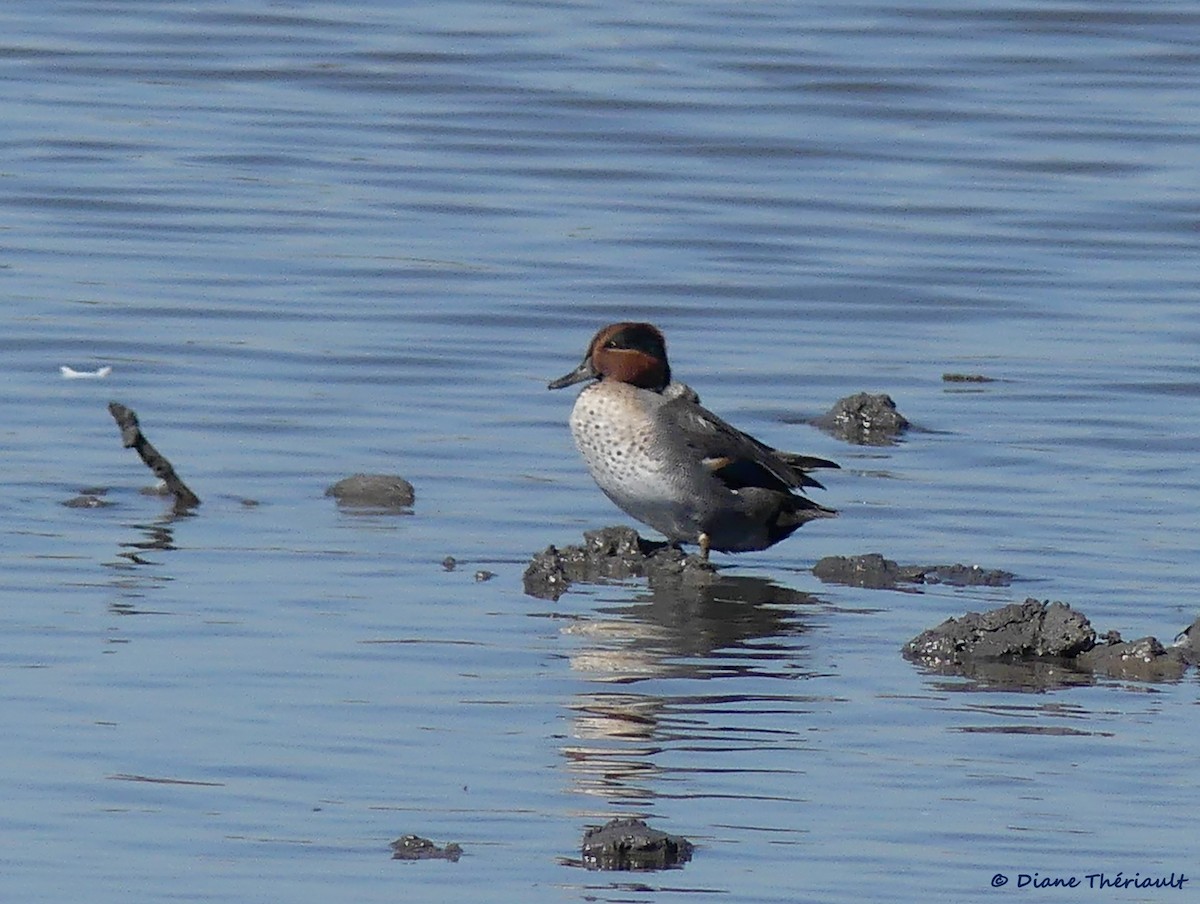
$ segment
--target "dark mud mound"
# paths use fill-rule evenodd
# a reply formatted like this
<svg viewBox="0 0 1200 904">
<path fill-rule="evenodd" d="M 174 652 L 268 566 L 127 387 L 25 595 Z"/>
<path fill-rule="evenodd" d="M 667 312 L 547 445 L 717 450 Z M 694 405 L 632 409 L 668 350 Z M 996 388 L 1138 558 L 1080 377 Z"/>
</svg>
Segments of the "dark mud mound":
<svg viewBox="0 0 1200 904">
<path fill-rule="evenodd" d="M 895 402 L 887 394 L 872 394 L 863 392 L 837 400 L 828 412 L 814 419 L 811 423 L 823 431 L 852 444 L 877 446 L 894 444 L 897 438 L 909 429 L 911 424 L 897 409 Z"/>
<path fill-rule="evenodd" d="M 1039 601 L 1031 598 L 1020 604 L 1012 604 L 982 613 L 970 612 L 960 618 L 951 618 L 910 640 L 903 648 L 904 656 L 941 674 L 968 676 L 1003 686 L 1036 687 L 1086 683 L 1094 676 L 1143 681 L 1169 681 L 1181 678 L 1189 664 L 1195 664 L 1200 646 L 1192 644 L 1191 627 L 1180 635 L 1183 641 L 1167 649 L 1153 636 L 1126 642 L 1113 630 L 1099 637 L 1086 617 L 1063 602 Z"/>
<path fill-rule="evenodd" d="M 85 509 L 111 507 L 116 504 L 104 498 L 107 492 L 107 488 L 90 488 L 81 491 L 78 495 L 63 502 L 62 505 L 69 508 L 81 508 Z"/>
<path fill-rule="evenodd" d="M 947 372 L 942 374 L 942 381 L 948 383 L 982 384 L 996 382 L 996 379 L 979 373 L 967 373 Z"/>
<path fill-rule="evenodd" d="M 398 475 L 366 474 L 353 474 L 337 482 L 326 489 L 325 495 L 334 498 L 339 505 L 350 507 L 365 507 L 385 509 L 399 509 L 413 506 L 415 499 L 415 492 L 411 483 Z"/>
<path fill-rule="evenodd" d="M 1096 635 L 1086 617 L 1060 602 L 1045 603 L 1030 598 L 1023 603 L 1005 606 L 985 613 L 969 613 L 961 618 L 951 618 L 911 640 L 904 648 L 906 654 L 934 664 L 957 663 L 968 657 L 993 658 L 1008 656 L 1073 657 L 1095 645 Z"/>
<path fill-rule="evenodd" d="M 585 531 L 583 545 L 560 548 L 552 546 L 534 556 L 523 576 L 525 594 L 543 599 L 557 600 L 573 582 L 600 583 L 646 577 L 654 582 L 669 580 L 707 582 L 717 573 L 715 567 L 698 556 L 686 554 L 678 548 L 665 543 L 645 540 L 632 528 L 620 526 Z"/>
<path fill-rule="evenodd" d="M 1154 637 L 1150 636 L 1131 641 L 1123 641 L 1116 632 L 1111 632 L 1106 641 L 1080 654 L 1077 658 L 1077 663 L 1081 668 L 1097 674 L 1118 678 L 1142 681 L 1175 681 L 1182 677 L 1189 663 L 1187 654 L 1179 647 L 1166 648 Z"/>
<path fill-rule="evenodd" d="M 605 870 L 657 870 L 680 867 L 691 859 L 694 847 L 686 838 L 669 834 L 652 828 L 640 819 L 630 818 L 617 818 L 602 826 L 588 829 L 582 841 L 582 862 L 588 869 Z"/>
<path fill-rule="evenodd" d="M 856 556 L 832 556 L 821 559 L 812 568 L 814 575 L 823 582 L 875 589 L 890 589 L 902 584 L 947 584 L 955 586 L 1008 586 L 1015 576 L 1007 571 L 960 564 L 944 565 L 901 565 L 876 553 Z"/>
<path fill-rule="evenodd" d="M 414 834 L 408 834 L 392 842 L 390 846 L 393 852 L 392 859 L 405 860 L 447 860 L 453 862 L 457 862 L 463 852 L 459 844 L 452 843 L 439 847 L 431 841 Z"/>
</svg>

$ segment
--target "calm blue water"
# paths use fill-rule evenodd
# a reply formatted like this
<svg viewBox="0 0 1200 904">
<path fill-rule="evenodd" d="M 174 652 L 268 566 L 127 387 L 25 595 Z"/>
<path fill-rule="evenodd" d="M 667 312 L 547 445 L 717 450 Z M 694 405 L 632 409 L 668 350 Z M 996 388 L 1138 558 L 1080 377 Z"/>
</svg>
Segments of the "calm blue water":
<svg viewBox="0 0 1200 904">
<path fill-rule="evenodd" d="M 1173 686 L 1103 684 L 1048 693 L 982 692 L 917 670 L 898 656 L 903 641 L 948 616 L 1035 596 L 1069 601 L 1101 628 L 1168 640 L 1197 615 L 1200 186 L 1200 3 L 633 3 L 145 2 L 44 4 L 13 0 L 0 7 L 0 337 L 5 488 L 0 500 L 1 892 L 12 901 L 651 901 L 960 901 L 1021 895 L 1016 876 L 1196 872 L 1195 676 Z M 622 518 L 590 482 L 565 430 L 572 393 L 546 393 L 544 383 L 573 367 L 597 326 L 626 317 L 656 321 L 668 334 L 674 368 L 714 409 L 769 443 L 841 460 L 821 499 L 843 513 L 766 552 L 723 559 L 725 579 L 709 594 L 655 594 L 642 584 L 575 588 L 555 604 L 523 596 L 520 576 L 531 554 Z M 903 562 L 969 562 L 1016 572 L 1014 587 L 886 592 L 820 585 L 807 570 L 821 556 L 875 551 Z M 637 814 L 699 845 L 685 870 L 635 877 L 570 867 L 585 826 Z M 841 396 L 885 390 L 921 429 L 893 448 L 851 448 L 802 424 Z M 127 404 L 205 503 L 193 516 L 172 521 L 104 408 L 111 398 Z M 322 490 L 353 471 L 400 472 L 417 486 L 412 515 L 340 512 Z M 408 831 L 465 846 L 460 863 L 392 863 L 386 843 Z M 82 510 L 60 505 L 84 488 L 105 488 L 110 507 Z M 114 369 L 106 380 L 63 380 L 59 366 Z M 1121 901 L 1185 900 L 1187 893 L 1124 890 Z M 987 373 L 997 383 L 945 384 L 945 371 Z M 1088 888 L 1043 893 L 1092 901 Z"/>
</svg>

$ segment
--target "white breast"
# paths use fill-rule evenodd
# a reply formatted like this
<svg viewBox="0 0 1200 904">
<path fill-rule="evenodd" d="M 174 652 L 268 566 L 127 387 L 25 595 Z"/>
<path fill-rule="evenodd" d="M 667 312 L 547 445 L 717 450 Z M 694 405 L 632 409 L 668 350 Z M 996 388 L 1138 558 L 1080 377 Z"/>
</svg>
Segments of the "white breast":
<svg viewBox="0 0 1200 904">
<path fill-rule="evenodd" d="M 570 425 L 575 442 L 594 480 L 610 499 L 630 515 L 675 540 L 692 540 L 696 532 L 689 514 L 692 507 L 681 462 L 673 460 L 669 443 L 656 433 L 653 410 L 659 402 L 656 395 L 629 385 L 596 383 L 581 392 L 572 412 Z"/>
</svg>

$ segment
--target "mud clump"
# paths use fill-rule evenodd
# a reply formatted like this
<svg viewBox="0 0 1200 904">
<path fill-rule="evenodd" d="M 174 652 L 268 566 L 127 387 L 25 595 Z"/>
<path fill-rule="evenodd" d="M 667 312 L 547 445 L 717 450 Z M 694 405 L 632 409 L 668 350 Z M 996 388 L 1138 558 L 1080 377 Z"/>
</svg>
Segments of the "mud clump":
<svg viewBox="0 0 1200 904">
<path fill-rule="evenodd" d="M 1031 598 L 1020 604 L 1013 604 L 983 613 L 968 613 L 961 618 L 951 618 L 913 639 L 904 648 L 904 654 L 936 664 L 961 662 L 966 657 L 995 658 L 1009 656 L 1072 657 L 1095 646 L 1096 634 L 1085 617 L 1062 602 L 1044 603 Z"/>
<path fill-rule="evenodd" d="M 70 508 L 81 508 L 85 509 L 111 507 L 116 504 L 104 498 L 107 492 L 106 488 L 90 488 L 81 491 L 77 496 L 62 502 L 63 506 Z"/>
<path fill-rule="evenodd" d="M 1154 637 L 1150 636 L 1132 641 L 1122 641 L 1119 635 L 1113 631 L 1107 642 L 1081 653 L 1077 659 L 1077 664 L 1088 671 L 1114 678 L 1149 682 L 1179 680 L 1189 664 L 1189 658 L 1181 647 L 1166 648 Z"/>
<path fill-rule="evenodd" d="M 415 492 L 412 484 L 400 476 L 375 474 L 354 474 L 335 483 L 326 489 L 325 495 L 334 498 L 338 504 L 350 507 L 368 507 L 388 509 L 406 508 L 412 506 L 415 500 Z"/>
<path fill-rule="evenodd" d="M 1176 648 L 1180 650 L 1182 656 L 1189 665 L 1200 665 L 1200 618 L 1197 618 L 1190 626 L 1182 631 L 1175 638 Z"/>
<path fill-rule="evenodd" d="M 1008 586 L 1015 576 L 1010 572 L 960 564 L 944 565 L 900 565 L 876 552 L 852 557 L 834 556 L 822 558 L 812 568 L 814 575 L 823 582 L 874 589 L 890 589 L 902 584 L 944 584 L 956 586 Z"/>
<path fill-rule="evenodd" d="M 431 841 L 414 834 L 407 834 L 389 844 L 393 852 L 392 859 L 413 861 L 418 860 L 446 860 L 452 862 L 457 862 L 462 854 L 462 847 L 455 843 L 449 843 L 443 847 L 439 847 Z"/>
<path fill-rule="evenodd" d="M 1030 599 L 1018 604 L 1012 604 L 982 613 L 970 612 L 960 618 L 951 618 L 911 639 L 903 648 L 903 656 L 944 674 L 958 674 L 1010 685 L 1039 686 L 1056 683 L 1086 683 L 1087 676 L 1100 676 L 1127 680 L 1154 681 L 1177 680 L 1197 657 L 1197 647 L 1190 642 L 1191 627 L 1181 635 L 1189 639 L 1168 649 L 1152 636 L 1127 642 L 1115 631 L 1098 638 L 1088 619 L 1065 603 Z"/>
<path fill-rule="evenodd" d="M 657 870 L 680 867 L 691 859 L 694 847 L 686 838 L 669 834 L 652 828 L 639 818 L 617 818 L 600 827 L 594 827 L 586 830 L 582 843 L 582 863 L 590 870 Z"/>
<path fill-rule="evenodd" d="M 910 428 L 911 424 L 898 410 L 892 398 L 885 394 L 872 394 L 863 392 L 839 400 L 824 414 L 814 419 L 811 423 L 825 432 L 856 445 L 893 445 L 896 439 Z"/>
<path fill-rule="evenodd" d="M 979 384 L 996 382 L 996 379 L 979 373 L 965 373 L 947 372 L 942 374 L 942 381 L 948 383 L 972 383 Z"/>
<path fill-rule="evenodd" d="M 646 577 L 652 582 L 669 580 L 680 581 L 708 581 L 717 572 L 714 566 L 695 555 L 689 555 L 669 543 L 644 540 L 631 527 L 617 526 L 584 532 L 584 545 L 559 548 L 552 546 L 534 556 L 523 575 L 524 590 L 527 595 L 542 599 L 557 600 L 575 582 L 600 583 Z"/>
</svg>

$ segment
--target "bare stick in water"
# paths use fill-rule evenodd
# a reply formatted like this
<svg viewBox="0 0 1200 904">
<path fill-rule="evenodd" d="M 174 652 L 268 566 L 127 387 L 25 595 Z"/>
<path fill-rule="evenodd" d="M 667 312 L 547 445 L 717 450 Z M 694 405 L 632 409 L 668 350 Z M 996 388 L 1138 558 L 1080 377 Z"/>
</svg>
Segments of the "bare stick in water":
<svg viewBox="0 0 1200 904">
<path fill-rule="evenodd" d="M 175 498 L 175 510 L 180 511 L 199 505 L 201 501 L 183 482 L 178 476 L 169 461 L 151 445 L 142 432 L 135 412 L 118 402 L 110 402 L 108 409 L 121 430 L 122 442 L 125 448 L 134 448 L 144 462 L 165 485 Z"/>
</svg>

